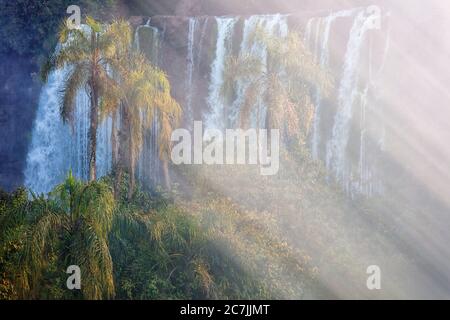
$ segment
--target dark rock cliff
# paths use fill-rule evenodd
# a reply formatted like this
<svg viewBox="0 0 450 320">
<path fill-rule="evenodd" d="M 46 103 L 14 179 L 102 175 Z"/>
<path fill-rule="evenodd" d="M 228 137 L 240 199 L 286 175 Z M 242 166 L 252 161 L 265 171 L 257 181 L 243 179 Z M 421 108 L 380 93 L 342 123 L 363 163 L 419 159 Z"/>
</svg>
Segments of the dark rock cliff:
<svg viewBox="0 0 450 320">
<path fill-rule="evenodd" d="M 0 187 L 9 190 L 16 188 L 22 184 L 23 178 L 23 170 L 26 160 L 26 155 L 30 139 L 32 125 L 38 100 L 40 87 L 39 82 L 34 80 L 37 69 L 29 57 L 5 55 L 0 56 L 0 77 L 1 81 L 0 90 Z"/>
</svg>

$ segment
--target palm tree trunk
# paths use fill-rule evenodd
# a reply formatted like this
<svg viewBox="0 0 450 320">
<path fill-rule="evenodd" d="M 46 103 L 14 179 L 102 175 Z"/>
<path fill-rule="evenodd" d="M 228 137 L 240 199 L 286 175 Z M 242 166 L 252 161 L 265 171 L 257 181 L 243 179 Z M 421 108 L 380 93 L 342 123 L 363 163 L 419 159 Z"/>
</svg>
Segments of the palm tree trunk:
<svg viewBox="0 0 450 320">
<path fill-rule="evenodd" d="M 90 118 L 89 139 L 90 143 L 89 150 L 89 181 L 93 181 L 96 180 L 96 158 L 97 138 L 98 116 L 98 99 L 96 90 L 95 85 L 91 84 L 91 103 Z"/>
<path fill-rule="evenodd" d="M 132 138 L 130 138 L 130 168 L 129 172 L 130 178 L 130 182 L 128 192 L 128 200 L 131 200 L 132 197 L 134 192 L 135 186 L 135 157 L 133 149 L 133 145 Z"/>
<path fill-rule="evenodd" d="M 163 171 L 165 187 L 168 191 L 169 190 L 171 189 L 171 184 L 169 170 L 169 166 L 167 158 L 166 160 L 165 158 L 162 162 Z"/>
<path fill-rule="evenodd" d="M 124 169 L 127 162 L 127 158 L 126 153 L 127 155 L 126 146 L 127 145 L 126 138 L 127 140 L 126 133 L 124 130 L 126 123 L 126 117 L 125 110 L 120 106 L 119 110 L 121 117 L 121 121 L 120 128 L 117 133 L 118 146 L 117 147 L 117 160 L 116 167 L 115 196 L 117 200 L 120 197 L 123 174 Z"/>
<path fill-rule="evenodd" d="M 112 167 L 115 178 L 114 185 L 114 196 L 117 200 L 120 193 L 120 189 L 121 179 L 122 174 L 120 166 L 120 154 L 119 147 L 120 149 L 119 135 L 118 130 L 116 124 L 116 115 L 113 114 L 112 121 L 111 144 L 112 142 Z"/>
<path fill-rule="evenodd" d="M 122 167 L 119 165 L 118 165 L 116 170 L 114 188 L 114 193 L 115 199 L 118 199 L 120 195 L 120 189 L 122 180 L 123 172 Z"/>
<path fill-rule="evenodd" d="M 96 67 L 97 56 L 96 52 L 97 40 L 96 33 L 92 31 L 91 36 L 91 48 L 93 53 L 92 55 L 91 76 L 89 84 L 90 86 L 90 96 L 91 102 L 90 117 L 89 140 L 90 144 L 89 149 L 89 181 L 93 181 L 96 180 L 96 157 L 97 139 L 98 115 L 98 94 L 96 82 Z"/>
<path fill-rule="evenodd" d="M 125 140 L 126 138 L 127 144 L 127 149 L 128 159 L 125 159 L 125 153 L 122 160 L 122 161 L 127 163 L 128 167 L 129 179 L 128 194 L 127 196 L 129 201 L 132 198 L 135 186 L 135 164 L 134 143 L 132 133 L 131 121 L 129 112 L 128 105 L 124 105 L 123 114 L 123 124 L 126 135 Z M 126 150 L 121 150 L 124 152 Z"/>
<path fill-rule="evenodd" d="M 112 116 L 112 125 L 111 138 L 112 158 L 112 164 L 113 170 L 116 170 L 118 159 L 118 145 L 117 136 L 116 117 L 114 113 Z"/>
</svg>

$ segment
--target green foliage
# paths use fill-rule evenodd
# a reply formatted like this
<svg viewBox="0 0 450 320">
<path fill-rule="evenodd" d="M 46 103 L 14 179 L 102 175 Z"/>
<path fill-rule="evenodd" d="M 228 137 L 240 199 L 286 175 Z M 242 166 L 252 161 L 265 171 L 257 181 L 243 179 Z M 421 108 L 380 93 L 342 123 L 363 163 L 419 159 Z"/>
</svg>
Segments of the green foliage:
<svg viewBox="0 0 450 320">
<path fill-rule="evenodd" d="M 126 141 L 120 141 L 115 131 L 111 138 L 116 150 L 120 150 L 113 161 L 116 170 L 122 171 L 123 167 L 128 167 L 131 187 L 129 197 L 131 197 L 135 183 L 135 166 L 144 141 L 144 133 L 152 127 L 154 117 L 158 116 L 160 159 L 168 160 L 171 146 L 170 138 L 173 127 L 177 126 L 181 117 L 181 106 L 171 97 L 171 87 L 165 72 L 152 65 L 144 55 L 136 50 L 132 45 L 132 31 L 129 23 L 122 20 L 115 20 L 109 24 L 103 25 L 88 15 L 86 20 L 89 30 L 70 29 L 67 23 L 62 25 L 59 35 L 61 47 L 49 59 L 42 69 L 42 77 L 45 82 L 49 74 L 53 70 L 67 67 L 72 68 L 64 82 L 61 103 L 61 115 L 64 121 L 73 122 L 73 117 L 76 95 L 80 89 L 87 88 L 91 104 L 91 125 L 90 132 L 95 132 L 97 128 L 97 121 L 93 121 L 92 113 L 101 120 L 110 115 L 115 115 L 118 110 L 122 111 L 123 124 L 123 136 Z M 90 178 L 95 179 L 95 152 L 91 151 L 90 160 Z M 96 142 L 96 134 L 90 134 L 90 150 L 95 150 Z M 115 124 L 112 129 L 117 130 Z"/>
<path fill-rule="evenodd" d="M 0 197 L 0 299 L 13 299 L 18 297 L 18 293 L 14 281 L 13 275 L 16 267 L 19 262 L 19 256 L 18 254 L 24 243 L 23 239 L 21 235 L 26 229 L 23 224 L 25 219 L 24 209 L 27 204 L 27 192 L 23 189 L 19 189 L 10 195 L 3 192 Z"/>
<path fill-rule="evenodd" d="M 119 21 L 115 21 L 111 25 L 103 26 L 92 18 L 87 16 L 87 20 L 89 27 L 89 32 L 84 32 L 77 29 L 70 29 L 67 24 L 63 24 L 60 30 L 59 35 L 61 47 L 52 55 L 42 68 L 42 79 L 46 81 L 49 73 L 53 70 L 63 68 L 68 66 L 72 69 L 65 80 L 62 92 L 61 115 L 64 120 L 69 121 L 73 121 L 74 104 L 77 91 L 84 88 L 89 84 L 89 90 L 88 94 L 93 95 L 101 99 L 108 107 L 106 111 L 112 112 L 111 107 L 108 102 L 117 100 L 117 84 L 107 69 L 108 62 L 117 59 L 117 56 L 124 55 L 131 42 L 131 29 L 127 22 Z M 114 68 L 114 64 L 108 66 L 113 67 L 113 71 L 118 72 Z"/>
<path fill-rule="evenodd" d="M 254 212 L 242 210 L 225 199 L 219 198 L 202 202 L 192 202 L 185 199 L 176 190 L 169 194 L 157 194 L 152 196 L 138 190 L 130 201 L 121 197 L 117 210 L 116 226 L 110 237 L 112 257 L 115 263 L 115 276 L 118 299 L 203 299 L 207 298 L 236 299 L 287 297 L 301 297 L 307 282 L 313 281 L 315 271 L 309 265 L 307 257 L 287 246 L 273 224 L 263 226 L 260 221 L 273 221 L 273 217 L 266 215 L 260 216 Z M 126 185 L 122 186 L 121 192 L 127 194 Z M 283 274 L 289 274 L 289 284 Z"/>
<path fill-rule="evenodd" d="M 120 195 L 115 202 L 112 195 L 111 187 L 114 183 L 111 177 L 106 177 L 99 182 L 83 183 L 69 175 L 65 182 L 54 189 L 47 197 L 34 195 L 29 199 L 26 190 L 19 190 L 11 195 L 3 195 L 0 204 L 1 237 L 0 246 L 0 299 L 30 298 L 49 299 L 67 299 L 78 298 L 95 299 L 115 297 L 121 299 L 235 299 L 295 297 L 302 297 L 304 289 L 314 277 L 314 269 L 309 265 L 308 257 L 290 248 L 282 238 L 273 223 L 274 217 L 267 214 L 262 215 L 242 209 L 223 198 L 212 199 L 208 202 L 186 201 L 178 193 L 166 194 L 150 194 L 137 190 L 130 201 Z M 65 288 L 65 269 L 72 264 L 79 265 L 82 271 L 82 290 L 73 292 Z M 121 192 L 127 194 L 125 183 Z"/>
<path fill-rule="evenodd" d="M 142 53 L 131 50 L 128 54 L 114 61 L 107 60 L 118 72 L 119 81 L 118 86 L 119 91 L 117 105 L 120 101 L 124 107 L 126 118 L 129 122 L 130 138 L 131 165 L 134 166 L 143 144 L 143 133 L 152 126 L 154 116 L 158 116 L 160 127 L 159 141 L 160 147 L 160 156 L 163 160 L 168 157 L 170 152 L 170 136 L 173 128 L 178 125 L 181 115 L 181 108 L 171 95 L 171 87 L 165 72 L 152 65 Z"/>
<path fill-rule="evenodd" d="M 330 92 L 333 85 L 331 75 L 315 62 L 313 57 L 304 44 L 300 35 L 295 32 L 290 32 L 285 39 L 269 35 L 263 30 L 257 28 L 251 38 L 250 43 L 258 43 L 267 49 L 267 64 L 263 64 L 258 57 L 250 55 L 233 56 L 229 57 L 222 87 L 222 96 L 228 99 L 236 94 L 238 84 L 244 83 L 243 100 L 239 104 L 241 127 L 248 127 L 252 114 L 256 114 L 256 118 L 260 119 L 260 107 L 263 101 L 267 106 L 267 111 L 264 126 L 268 128 L 278 128 L 289 137 L 301 144 L 305 143 L 308 135 L 314 112 L 314 106 L 312 102 L 312 92 L 317 88 L 325 97 Z"/>
<path fill-rule="evenodd" d="M 3 270 L 13 285 L 14 296 L 28 298 L 59 297 L 57 292 L 63 292 L 63 298 L 71 297 L 70 291 L 62 291 L 64 283 L 61 278 L 69 265 L 78 265 L 82 270 L 83 284 L 82 293 L 85 298 L 94 299 L 114 297 L 114 288 L 111 257 L 108 248 L 107 239 L 113 223 L 114 202 L 112 193 L 107 185 L 101 182 L 82 183 L 69 174 L 65 182 L 57 187 L 47 197 L 33 195 L 29 201 L 25 190 L 21 190 L 2 203 L 0 215 L 1 222 L 1 257 L 6 260 Z"/>
<path fill-rule="evenodd" d="M 127 22 L 120 20 L 115 21 L 108 25 L 103 25 L 88 15 L 86 19 L 88 30 L 70 28 L 67 21 L 60 26 L 59 39 L 60 46 L 42 67 L 41 72 L 42 79 L 46 81 L 50 72 L 57 69 L 70 68 L 63 84 L 60 113 L 63 120 L 72 123 L 75 106 L 76 93 L 81 89 L 85 88 L 90 98 L 89 158 L 89 176 L 91 181 L 96 179 L 96 158 L 98 117 L 100 107 L 100 115 L 111 114 L 115 112 L 118 107 L 119 95 L 118 83 L 112 73 L 117 73 L 119 68 L 116 61 L 123 59 L 123 55 L 127 56 L 128 49 L 131 45 L 131 27 Z"/>
</svg>

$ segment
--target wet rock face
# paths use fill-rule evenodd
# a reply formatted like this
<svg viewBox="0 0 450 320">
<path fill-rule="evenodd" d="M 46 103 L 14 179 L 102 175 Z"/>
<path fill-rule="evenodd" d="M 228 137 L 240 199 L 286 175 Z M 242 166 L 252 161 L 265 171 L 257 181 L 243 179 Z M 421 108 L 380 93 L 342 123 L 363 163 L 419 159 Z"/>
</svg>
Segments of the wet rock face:
<svg viewBox="0 0 450 320">
<path fill-rule="evenodd" d="M 193 110 L 193 119 L 201 119 L 208 111 L 205 97 L 208 93 L 212 63 L 215 55 L 217 24 L 213 15 L 245 15 L 262 13 L 297 12 L 288 18 L 289 29 L 300 29 L 303 33 L 309 17 L 326 15 L 331 11 L 370 4 L 375 4 L 392 11 L 391 40 L 392 46 L 385 66 L 377 99 L 392 106 L 388 114 L 390 122 L 396 125 L 392 132 L 407 132 L 411 145 L 423 138 L 419 132 L 412 132 L 411 128 L 419 127 L 419 122 L 428 119 L 436 132 L 435 136 L 426 136 L 426 145 L 433 147 L 438 135 L 441 147 L 450 140 L 445 116 L 438 119 L 448 104 L 448 95 L 443 85 L 439 86 L 428 80 L 430 76 L 442 83 L 448 83 L 448 58 L 448 20 L 444 10 L 431 1 L 425 6 L 416 0 L 407 7 L 403 0 L 341 1 L 321 0 L 317 1 L 267 0 L 230 0 L 226 1 L 206 0 L 146 0 L 138 3 L 147 5 L 147 11 L 133 11 L 132 14 L 145 15 L 129 17 L 129 21 L 136 27 L 145 24 L 151 15 L 151 26 L 157 28 L 163 39 L 160 50 L 160 66 L 169 74 L 174 96 L 182 105 L 186 105 L 188 86 L 186 80 L 189 68 L 189 16 L 197 16 L 193 48 L 194 62 L 191 89 L 197 93 L 190 95 L 191 104 L 198 107 Z M 0 148 L 0 187 L 10 190 L 23 183 L 23 174 L 35 111 L 38 105 L 39 86 L 32 81 L 31 73 L 38 71 L 29 58 L 12 55 L 0 56 Z M 346 50 L 347 40 L 352 20 L 341 19 L 334 24 L 330 34 L 329 51 L 333 53 L 329 58 L 329 65 L 335 75 L 340 75 Z M 401 163 L 418 159 L 418 155 L 407 150 L 404 141 L 390 141 L 387 147 Z M 379 38 L 372 36 L 374 65 L 381 65 L 384 37 Z M 241 21 L 237 21 L 231 44 L 234 55 L 240 46 L 243 26 Z M 333 111 L 322 116 L 322 128 L 332 128 L 335 110 L 324 101 L 323 108 Z M 439 159 L 449 159 L 449 148 L 439 147 Z M 418 167 L 426 179 L 427 168 L 421 168 L 423 163 L 412 163 L 409 167 Z M 366 65 L 367 50 L 362 50 L 362 65 Z M 405 114 L 415 115 L 415 119 L 405 120 Z M 435 180 L 442 180 L 448 176 L 440 173 Z M 352 157 L 359 150 L 348 150 Z M 349 145 L 359 145 L 351 140 Z M 367 70 L 361 70 L 362 78 Z M 155 16 L 155 14 L 172 15 L 168 16 Z M 353 118 L 362 118 L 358 113 Z M 158 5 L 162 10 L 154 10 Z"/>
<path fill-rule="evenodd" d="M 175 10 L 175 15 L 186 16 L 211 15 L 241 15 L 258 14 L 281 13 L 289 13 L 301 11 L 316 10 L 337 10 L 349 7 L 362 6 L 377 3 L 384 3 L 384 0 L 373 1 L 367 0 L 357 0 L 353 1 L 345 0 L 304 0 L 300 1 L 284 0 L 229 0 L 225 1 L 221 0 L 178 0 Z"/>
<path fill-rule="evenodd" d="M 32 80 L 32 74 L 37 71 L 28 57 L 8 56 L 0 56 L 0 79 L 1 79 L 0 92 L 0 188 L 10 191 L 23 184 L 23 168 L 26 161 L 26 156 L 32 124 L 34 118 L 36 102 L 39 94 L 39 87 L 38 83 Z"/>
<path fill-rule="evenodd" d="M 121 7 L 123 12 L 127 12 L 132 15 L 148 15 L 154 16 L 158 15 L 185 16 L 222 15 L 243 15 L 264 14 L 287 13 L 301 12 L 323 10 L 329 12 L 353 7 L 366 6 L 375 4 L 381 6 L 389 6 L 392 4 L 405 2 L 402 0 L 300 0 L 207 0 L 122 0 Z"/>
<path fill-rule="evenodd" d="M 320 0 L 297 1 L 285 0 L 229 0 L 225 1 L 211 0 L 163 0 L 129 1 L 123 1 L 124 10 L 132 14 L 153 16 L 157 14 L 162 15 L 170 15 L 174 17 L 152 17 L 152 25 L 158 28 L 164 35 L 165 40 L 163 46 L 162 65 L 167 72 L 172 83 L 174 96 L 184 105 L 186 87 L 184 79 L 186 72 L 187 43 L 189 24 L 189 16 L 247 14 L 321 10 L 342 7 L 341 1 Z M 21 57 L 14 54 L 8 54 L 1 57 L 0 61 L 0 140 L 0 188 L 10 190 L 22 184 L 27 152 L 31 137 L 32 126 L 39 98 L 39 86 L 33 82 L 31 74 L 37 72 L 38 66 L 30 61 L 36 57 Z M 206 31 L 202 45 L 203 49 L 196 53 L 202 56 L 196 58 L 200 72 L 195 73 L 196 90 L 203 93 L 208 90 L 211 61 L 214 57 L 216 25 L 212 16 L 205 24 Z M 199 119 L 205 108 L 205 98 L 201 95 L 193 95 L 193 105 L 204 106 L 195 110 L 194 118 Z M 135 26 L 145 24 L 147 17 L 139 16 L 128 19 Z M 134 2 L 140 6 L 133 11 L 131 7 Z M 293 19 L 304 26 L 304 20 Z M 200 40 L 196 37 L 197 46 Z M 236 26 L 236 30 L 243 27 Z M 237 38 L 236 43 L 241 42 Z"/>
<path fill-rule="evenodd" d="M 180 0 L 175 10 L 175 15 L 180 16 L 193 16 L 201 14 L 203 10 L 202 5 L 204 1 L 198 0 Z"/>
<path fill-rule="evenodd" d="M 221 128 L 230 128 L 236 124 L 233 112 L 237 111 L 233 102 L 238 101 L 240 92 L 235 92 L 228 102 L 218 96 L 223 78 L 223 72 L 227 67 L 227 58 L 232 55 L 246 54 L 248 49 L 245 40 L 256 26 L 263 27 L 269 34 L 277 34 L 283 30 L 294 30 L 305 36 L 307 45 L 317 62 L 325 69 L 330 71 L 335 83 L 335 88 L 329 98 L 315 97 L 317 109 L 311 143 L 314 150 L 314 157 L 323 161 L 349 194 L 361 194 L 371 195 L 382 191 L 381 184 L 375 172 L 375 155 L 379 154 L 380 141 L 384 141 L 381 123 L 376 117 L 380 108 L 374 113 L 371 108 L 380 104 L 373 94 L 378 92 L 372 82 L 369 66 L 378 70 L 383 63 L 387 37 L 386 28 L 370 32 L 366 27 L 368 16 L 366 7 L 332 13 L 321 10 L 303 12 L 287 15 L 276 15 L 200 16 L 191 17 L 181 16 L 156 16 L 140 19 L 146 23 L 136 29 L 140 35 L 149 34 L 138 37 L 141 50 L 149 53 L 155 51 L 154 35 L 158 33 L 161 42 L 157 44 L 160 57 L 156 62 L 168 74 L 174 96 L 182 105 L 184 112 L 183 126 L 191 129 L 193 120 L 201 120 L 210 127 Z M 255 49 L 253 53 L 263 61 L 265 60 L 263 51 Z M 371 140 L 366 138 L 366 132 L 370 132 L 375 138 Z"/>
<path fill-rule="evenodd" d="M 188 55 L 189 45 L 188 43 L 190 18 L 186 17 L 176 17 L 158 16 L 151 18 L 151 26 L 157 28 L 161 38 L 159 64 L 167 73 L 172 87 L 172 94 L 182 105 L 186 104 L 187 91 L 191 89 L 186 87 L 186 80 L 189 60 Z M 191 80 L 196 83 L 196 91 L 205 93 L 201 95 L 196 95 L 192 97 L 195 101 L 195 105 L 200 106 L 195 111 L 194 119 L 201 119 L 201 115 L 204 110 L 205 99 L 204 95 L 208 88 L 210 69 L 214 54 L 216 43 L 217 26 L 214 17 L 205 16 L 198 18 L 192 51 L 196 71 L 193 73 L 194 79 Z"/>
</svg>

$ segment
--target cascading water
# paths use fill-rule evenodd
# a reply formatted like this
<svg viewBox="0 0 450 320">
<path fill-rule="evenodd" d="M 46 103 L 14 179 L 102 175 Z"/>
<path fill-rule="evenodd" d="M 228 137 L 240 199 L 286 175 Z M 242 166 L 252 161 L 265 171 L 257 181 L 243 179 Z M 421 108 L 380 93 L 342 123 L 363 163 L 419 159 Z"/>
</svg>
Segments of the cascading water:
<svg viewBox="0 0 450 320">
<path fill-rule="evenodd" d="M 141 43 L 140 39 L 141 33 L 141 29 L 145 28 L 148 29 L 152 29 L 152 27 L 150 25 L 151 19 L 148 19 L 145 25 L 141 25 L 136 28 L 134 40 L 134 45 L 136 46 L 137 50 L 141 50 Z"/>
<path fill-rule="evenodd" d="M 108 116 L 100 125 L 98 129 L 97 136 L 97 144 L 98 142 L 97 151 L 97 155 L 96 166 L 98 178 L 106 175 L 111 172 L 112 166 L 112 145 L 111 141 L 112 137 L 112 117 Z"/>
<path fill-rule="evenodd" d="M 86 180 L 88 176 L 88 148 L 89 144 L 88 133 L 90 122 L 90 105 L 89 98 L 84 89 L 77 93 L 73 125 L 63 123 L 60 114 L 60 97 L 61 85 L 71 69 L 67 67 L 66 68 L 52 72 L 47 83 L 44 87 L 41 94 L 36 119 L 34 125 L 31 144 L 25 171 L 25 185 L 36 193 L 46 193 L 63 180 L 70 169 L 77 178 Z M 111 118 L 107 117 L 99 126 L 97 133 L 97 154 L 96 169 L 99 177 L 106 174 L 111 168 L 111 157 L 112 151 L 110 138 L 111 134 Z"/>
<path fill-rule="evenodd" d="M 88 180 L 89 167 L 88 162 L 88 154 L 89 142 L 88 135 L 90 123 L 90 101 L 89 97 L 84 89 L 78 91 L 74 113 L 74 121 L 72 125 L 64 124 L 60 115 L 60 97 L 61 85 L 70 71 L 69 66 L 64 69 L 52 72 L 47 83 L 42 90 L 36 118 L 32 134 L 32 138 L 25 171 L 25 185 L 36 193 L 47 193 L 56 185 L 62 181 L 70 169 L 77 178 Z M 154 182 L 158 180 L 159 163 L 157 159 L 158 146 L 157 113 L 154 118 L 154 124 L 152 129 L 144 135 L 144 146 L 138 164 L 138 173 L 142 179 Z M 112 139 L 117 138 L 112 136 L 112 117 L 108 116 L 99 125 L 97 132 L 97 153 L 96 168 L 98 178 L 111 172 L 112 163 Z M 145 26 L 141 26 L 136 33 L 136 44 L 139 48 L 144 41 L 138 39 L 139 31 L 144 28 L 152 31 L 151 51 L 146 53 L 157 58 L 158 52 L 157 29 L 150 26 L 148 21 Z M 117 113 L 115 121 L 117 128 L 120 128 L 120 113 Z"/>
<path fill-rule="evenodd" d="M 75 120 L 73 135 L 73 139 L 78 143 L 72 143 L 71 154 L 74 160 L 72 168 L 74 175 L 82 179 L 87 180 L 88 178 L 89 163 L 87 150 L 89 142 L 87 138 L 89 130 L 90 119 L 89 115 L 90 111 L 89 98 L 83 91 L 78 91 L 76 99 L 76 105 L 74 118 Z"/>
<path fill-rule="evenodd" d="M 198 22 L 199 21 L 195 18 L 190 17 L 189 21 L 188 42 L 187 66 L 188 64 L 186 79 L 186 107 L 185 111 L 186 117 L 186 121 L 188 124 L 193 122 L 192 116 L 193 114 L 192 107 L 192 101 L 194 92 L 195 92 L 193 80 L 193 76 L 195 65 L 194 47 L 195 45 L 195 33 Z"/>
<path fill-rule="evenodd" d="M 354 12 L 351 10 L 346 11 L 341 11 L 331 14 L 324 18 L 313 18 L 308 21 L 305 33 L 305 43 L 311 47 L 311 29 L 314 25 L 315 31 L 315 38 L 313 46 L 314 49 L 313 54 L 316 62 L 323 68 L 328 68 L 329 56 L 329 50 L 328 43 L 330 35 L 330 31 L 333 23 L 336 19 L 350 16 Z M 311 152 L 314 159 L 319 159 L 319 149 L 321 141 L 320 130 L 319 131 L 320 125 L 321 107 L 322 99 L 321 94 L 318 88 L 315 93 L 315 111 L 312 128 Z"/>
<path fill-rule="evenodd" d="M 262 64 L 262 72 L 266 72 L 267 58 L 267 50 L 264 44 L 260 42 L 251 42 L 252 35 L 257 29 L 262 30 L 268 35 L 272 36 L 283 37 L 287 36 L 288 32 L 287 16 L 283 15 L 268 15 L 266 16 L 252 16 L 246 19 L 244 23 L 243 38 L 240 49 L 240 56 L 243 57 L 251 55 L 253 57 L 257 57 Z M 244 97 L 244 93 L 250 84 L 248 80 L 239 80 L 237 86 L 237 97 L 233 104 L 230 114 L 230 122 L 236 126 L 238 125 L 239 106 L 242 105 Z M 251 115 L 251 125 L 257 127 L 265 127 L 265 117 L 266 113 L 264 101 L 260 100 L 256 102 L 258 105 L 254 112 Z M 261 96 L 266 88 L 261 88 L 257 96 Z"/>
<path fill-rule="evenodd" d="M 206 125 L 207 128 L 225 130 L 228 120 L 226 117 L 226 111 L 227 107 L 221 94 L 221 88 L 224 82 L 224 73 L 226 66 L 227 59 L 231 53 L 232 39 L 234 27 L 238 19 L 236 18 L 220 17 L 216 17 L 217 27 L 218 30 L 217 35 L 215 58 L 212 64 L 209 89 L 209 94 L 207 99 L 211 112 L 210 116 L 207 118 Z"/>
<path fill-rule="evenodd" d="M 339 84 L 338 101 L 338 109 L 335 118 L 332 136 L 331 140 L 327 143 L 327 168 L 335 173 L 336 178 L 339 183 L 343 184 L 346 190 L 350 192 L 350 174 L 348 164 L 346 161 L 346 149 L 349 137 L 349 133 L 352 116 L 352 112 L 355 100 L 358 94 L 359 64 L 361 50 L 368 27 L 366 13 L 362 11 L 357 14 L 351 29 L 346 51 L 342 77 Z"/>
<path fill-rule="evenodd" d="M 69 168 L 67 155 L 71 154 L 70 141 L 70 128 L 62 123 L 59 110 L 59 84 L 63 82 L 68 70 L 64 69 L 53 72 L 48 78 L 48 82 L 42 90 L 39 101 L 39 105 L 34 125 L 30 150 L 28 154 L 26 168 L 24 173 L 25 177 L 25 185 L 36 193 L 41 193 L 50 191 L 53 186 L 62 181 Z"/>
<path fill-rule="evenodd" d="M 144 133 L 144 139 L 142 149 L 137 162 L 137 174 L 140 182 L 147 187 L 152 186 L 156 186 L 160 181 L 160 168 L 158 140 L 159 140 L 158 115 L 156 111 L 153 117 L 153 122 L 151 128 Z M 151 19 L 149 19 L 145 25 L 137 27 L 135 34 L 135 46 L 149 58 L 154 65 L 159 66 L 161 58 L 160 54 L 161 48 L 162 36 L 157 28 L 150 25 Z"/>
<path fill-rule="evenodd" d="M 88 134 L 90 125 L 90 99 L 85 88 L 78 90 L 75 101 L 73 123 L 64 123 L 60 115 L 61 92 L 63 84 L 72 71 L 71 66 L 65 66 L 63 69 L 52 71 L 47 82 L 43 88 L 40 96 L 38 109 L 32 133 L 32 138 L 24 174 L 26 186 L 36 193 L 47 193 L 56 185 L 61 182 L 70 170 L 77 177 L 84 180 L 88 180 L 89 168 L 88 154 L 89 144 Z M 96 169 L 98 178 L 104 175 L 111 170 L 112 149 L 111 144 L 112 120 L 110 116 L 99 123 L 97 131 Z M 89 29 L 86 25 L 82 25 L 81 30 L 88 35 Z M 59 45 L 56 50 L 60 50 Z"/>
<path fill-rule="evenodd" d="M 368 18 L 365 8 L 334 12 L 326 16 L 310 18 L 305 26 L 304 40 L 318 63 L 324 68 L 329 68 L 335 76 L 336 90 L 336 102 L 325 100 L 317 89 L 313 96 L 316 108 L 311 135 L 311 150 L 314 157 L 325 162 L 330 174 L 351 194 L 371 195 L 381 189 L 376 179 L 376 171 L 373 164 L 370 141 L 374 138 L 372 100 L 376 73 L 369 72 L 369 79 L 363 78 L 361 68 L 364 64 L 369 39 Z M 265 67 L 268 54 L 264 45 L 250 41 L 253 32 L 258 28 L 272 35 L 283 37 L 288 34 L 288 15 L 258 15 L 243 18 L 237 17 L 193 17 L 186 19 L 184 44 L 176 43 L 176 51 L 184 61 L 184 72 L 179 72 L 180 63 L 170 72 L 173 55 L 167 55 L 169 37 L 173 36 L 173 30 L 169 30 L 166 39 L 166 25 L 169 29 L 174 26 L 169 20 L 153 18 L 137 28 L 135 34 L 135 46 L 145 54 L 156 65 L 169 70 L 169 77 L 174 87 L 182 88 L 178 94 L 184 110 L 186 126 L 201 113 L 207 128 L 221 129 L 238 126 L 239 108 L 244 98 L 243 94 L 249 83 L 244 80 L 238 81 L 235 96 L 224 101 L 221 92 L 228 60 L 231 54 L 243 56 L 250 55 L 258 57 Z M 89 99 L 83 89 L 78 93 L 73 131 L 60 120 L 58 100 L 60 85 L 68 70 L 54 71 L 42 91 L 25 173 L 27 186 L 38 192 L 47 192 L 56 184 L 62 181 L 68 170 L 72 169 L 76 176 L 86 179 L 88 175 L 88 155 Z M 148 185 L 159 184 L 160 166 L 158 154 L 158 122 L 156 114 L 152 129 L 144 133 L 144 144 L 138 160 L 137 173 L 141 182 Z M 99 177 L 111 171 L 111 160 L 112 118 L 107 118 L 99 127 L 97 169 Z M 263 99 L 258 99 L 259 113 L 252 114 L 252 126 L 264 127 L 265 108 Z M 348 33 L 348 38 L 342 58 L 336 58 L 331 44 L 344 40 Z M 358 156 L 349 157 L 348 143 L 352 136 L 358 137 Z M 383 132 L 377 129 L 380 136 L 375 137 L 381 151 L 383 144 Z M 351 21 L 352 28 L 342 31 L 342 20 Z M 120 112 L 114 121 L 117 130 L 120 126 Z M 260 88 L 259 97 L 263 96 L 265 88 Z"/>
<path fill-rule="evenodd" d="M 311 136 L 311 146 L 312 154 L 315 159 L 323 159 L 329 171 L 350 195 L 362 194 L 367 196 L 381 192 L 382 188 L 380 181 L 375 177 L 375 166 L 368 146 L 369 124 L 373 127 L 376 120 L 371 118 L 372 114 L 367 114 L 367 108 L 371 105 L 367 98 L 373 87 L 372 73 L 369 69 L 368 76 L 363 77 L 362 62 L 362 54 L 371 49 L 368 33 L 371 29 L 372 16 L 368 15 L 365 8 L 335 12 L 323 18 L 313 18 L 308 21 L 305 31 L 305 40 L 313 53 L 318 64 L 325 68 L 330 68 L 329 61 L 330 55 L 329 48 L 330 32 L 334 23 L 340 18 L 349 18 L 353 19 L 346 47 L 341 74 L 336 78 L 337 90 L 337 102 L 331 132 L 327 131 L 320 119 L 332 111 L 323 109 L 323 99 L 318 89 L 315 94 L 315 103 L 316 107 Z M 351 136 L 359 133 L 359 155 L 356 160 L 349 157 L 348 142 Z M 372 56 L 368 60 L 370 70 L 372 67 Z M 355 122 L 358 123 L 358 132 L 355 132 Z M 354 118 L 355 113 L 359 114 L 359 118 Z M 371 131 L 371 138 L 376 138 Z"/>
</svg>

